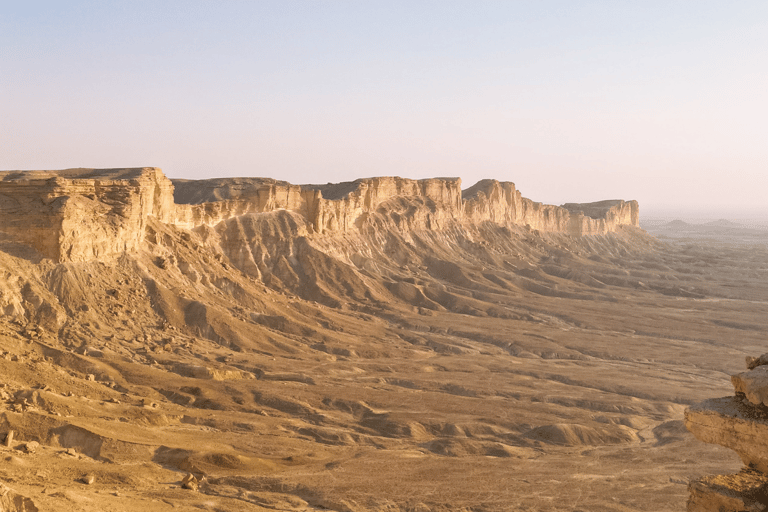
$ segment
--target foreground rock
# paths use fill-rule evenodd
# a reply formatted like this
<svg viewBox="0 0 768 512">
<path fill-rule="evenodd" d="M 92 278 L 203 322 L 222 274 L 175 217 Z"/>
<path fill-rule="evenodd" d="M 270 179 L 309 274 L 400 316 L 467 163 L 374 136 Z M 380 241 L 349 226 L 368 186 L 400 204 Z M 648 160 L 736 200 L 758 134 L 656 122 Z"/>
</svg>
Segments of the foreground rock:
<svg viewBox="0 0 768 512">
<path fill-rule="evenodd" d="M 190 473 L 185 476 L 182 480 L 181 484 L 182 488 L 197 491 L 199 486 L 199 481 L 194 475 Z"/>
<path fill-rule="evenodd" d="M 30 498 L 20 495 L 10 488 L 1 482 L 0 483 L 0 511 L 5 512 L 38 512 L 38 508 Z"/>
<path fill-rule="evenodd" d="M 735 396 L 707 400 L 687 409 L 685 413 L 685 425 L 696 438 L 705 442 L 720 445 L 735 451 L 746 466 L 741 472 L 735 475 L 722 475 L 705 477 L 692 482 L 689 487 L 690 494 L 688 512 L 739 512 L 764 511 L 768 505 L 768 406 L 768 365 L 768 353 L 757 358 L 747 358 L 748 371 L 733 376 L 732 381 L 735 391 Z"/>
<path fill-rule="evenodd" d="M 766 492 L 768 487 L 768 476 L 756 470 L 746 468 L 737 474 L 709 476 L 693 481 L 689 486 L 690 496 L 688 507 L 689 511 L 713 512 L 726 511 L 755 512 L 763 512 L 768 504 Z"/>
<path fill-rule="evenodd" d="M 735 390 L 737 394 L 742 395 L 753 405 L 759 405 L 768 406 L 768 367 L 763 364 L 747 371 L 733 376 L 731 378 Z"/>
</svg>

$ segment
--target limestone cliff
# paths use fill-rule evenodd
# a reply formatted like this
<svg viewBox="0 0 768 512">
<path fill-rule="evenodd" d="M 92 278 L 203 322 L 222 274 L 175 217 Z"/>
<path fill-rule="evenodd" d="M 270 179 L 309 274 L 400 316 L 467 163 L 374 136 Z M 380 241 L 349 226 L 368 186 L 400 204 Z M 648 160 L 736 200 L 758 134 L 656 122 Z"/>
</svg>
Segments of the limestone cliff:
<svg viewBox="0 0 768 512">
<path fill-rule="evenodd" d="M 423 229 L 440 230 L 452 223 L 476 224 L 488 221 L 500 225 L 528 226 L 539 231 L 564 233 L 575 236 L 604 234 L 618 230 L 622 226 L 639 226 L 638 202 L 608 201 L 584 205 L 568 204 L 561 207 L 537 203 L 523 197 L 512 184 L 485 179 L 462 193 L 460 179 L 454 178 L 415 180 L 393 177 L 361 179 L 349 183 L 300 186 L 270 179 L 238 178 L 200 181 L 177 180 L 175 196 L 174 185 L 158 168 L 129 169 L 72 169 L 60 171 L 9 171 L 0 173 L 0 233 L 34 248 L 44 257 L 57 261 L 86 261 L 139 249 L 146 235 L 147 220 L 151 217 L 182 229 L 210 227 L 246 214 L 290 211 L 304 219 L 311 236 L 319 236 L 328 233 L 354 233 L 364 226 L 369 216 L 378 211 L 389 211 L 392 201 L 414 201 L 399 210 L 397 226 L 405 230 Z"/>
<path fill-rule="evenodd" d="M 177 194 L 177 199 L 190 203 L 176 205 L 175 225 L 189 229 L 204 225 L 213 226 L 224 220 L 244 214 L 288 210 L 298 213 L 303 216 L 315 232 L 321 233 L 339 231 L 344 232 L 356 229 L 368 213 L 375 211 L 382 203 L 396 197 L 422 197 L 431 202 L 442 218 L 460 219 L 462 206 L 460 180 L 450 179 L 411 180 L 394 177 L 368 178 L 350 183 L 300 186 L 272 180 L 236 178 L 229 182 L 225 179 L 208 180 L 214 187 L 198 189 L 193 193 Z M 180 188 L 190 188 L 188 180 L 179 180 Z"/>
<path fill-rule="evenodd" d="M 639 207 L 636 201 L 611 200 L 585 204 L 568 203 L 560 207 L 538 203 L 523 197 L 512 182 L 501 183 L 495 180 L 482 180 L 464 192 L 464 217 L 471 222 L 490 221 L 499 224 L 527 225 L 540 231 L 567 233 L 574 236 L 601 234 L 616 231 L 621 225 L 639 226 Z"/>
<path fill-rule="evenodd" d="M 45 257 L 58 261 L 84 261 L 139 248 L 143 241 L 147 217 L 152 216 L 164 222 L 172 222 L 175 209 L 173 198 L 173 185 L 157 168 L 139 168 L 135 169 L 74 169 L 59 171 L 0 172 L 0 231 L 16 240 L 34 247 Z"/>
</svg>

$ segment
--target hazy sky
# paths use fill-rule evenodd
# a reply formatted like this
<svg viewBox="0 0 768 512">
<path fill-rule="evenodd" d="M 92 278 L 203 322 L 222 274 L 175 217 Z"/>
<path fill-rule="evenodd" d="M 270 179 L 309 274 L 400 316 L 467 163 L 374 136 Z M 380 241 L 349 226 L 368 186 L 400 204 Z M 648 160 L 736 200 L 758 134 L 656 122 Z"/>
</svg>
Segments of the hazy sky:
<svg viewBox="0 0 768 512">
<path fill-rule="evenodd" d="M 515 182 L 526 198 L 555 204 L 617 198 L 638 199 L 645 208 L 669 206 L 768 209 L 768 1 L 744 1 L 578 1 L 289 1 L 10 1 L 0 0 L 0 169 L 55 169 L 71 167 L 158 166 L 171 177 L 268 176 L 296 183 L 334 182 L 381 175 L 410 177 L 461 176 L 465 188 L 483 177 Z"/>
</svg>

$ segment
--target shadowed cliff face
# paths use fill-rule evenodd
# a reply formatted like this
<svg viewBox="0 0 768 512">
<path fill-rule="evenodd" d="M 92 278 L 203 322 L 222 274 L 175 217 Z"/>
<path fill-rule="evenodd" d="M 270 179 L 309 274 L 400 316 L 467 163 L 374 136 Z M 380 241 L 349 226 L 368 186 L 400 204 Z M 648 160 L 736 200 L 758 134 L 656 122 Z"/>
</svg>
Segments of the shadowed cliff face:
<svg viewBox="0 0 768 512">
<path fill-rule="evenodd" d="M 0 230 L 0 441 L 13 429 L 11 447 L 0 446 L 0 477 L 20 499 L 32 499 L 40 510 L 89 512 L 110 509 L 160 511 L 177 509 L 335 511 L 681 510 L 689 477 L 739 465 L 725 450 L 698 445 L 681 425 L 685 406 L 724 392 L 723 375 L 765 343 L 768 294 L 765 245 L 662 243 L 635 226 L 636 203 L 619 201 L 557 207 L 524 200 L 511 184 L 485 181 L 461 193 L 458 180 L 367 179 L 345 184 L 299 187 L 271 180 L 241 179 L 180 183 L 174 191 L 154 169 L 30 174 L 59 194 L 46 206 L 39 190 L 3 197 L 4 214 L 35 218 L 35 230 Z M 101 214 L 47 247 L 39 234 L 74 212 L 45 208 L 76 199 Z M 66 261 L 42 253 L 62 241 L 72 249 Z M 199 493 L 180 488 L 188 472 L 199 478 Z M 1 183 L 14 184 L 21 176 L 7 173 Z M 35 454 L 24 448 L 31 440 L 40 443 Z M 94 484 L 82 484 L 84 475 L 95 475 Z"/>
<path fill-rule="evenodd" d="M 211 226 L 250 213 L 264 213 L 286 210 L 302 215 L 313 234 L 360 232 L 369 217 L 387 203 L 399 200 L 423 202 L 429 212 L 420 216 L 406 210 L 401 217 L 400 228 L 408 230 L 440 230 L 454 224 L 475 224 L 488 221 L 502 226 L 528 226 L 539 231 L 564 233 L 576 236 L 614 232 L 621 226 L 639 226 L 637 202 L 617 201 L 587 205 L 568 205 L 564 208 L 536 203 L 521 196 L 512 183 L 483 180 L 462 194 L 459 179 L 411 180 L 393 177 L 363 179 L 344 184 L 296 186 L 274 180 L 241 178 L 208 180 L 198 183 L 179 180 L 175 203 L 172 183 L 156 168 L 11 172 L 0 173 L 0 231 L 35 248 L 42 256 L 58 261 L 87 261 L 136 250 L 141 246 L 148 216 L 184 229 Z"/>
</svg>

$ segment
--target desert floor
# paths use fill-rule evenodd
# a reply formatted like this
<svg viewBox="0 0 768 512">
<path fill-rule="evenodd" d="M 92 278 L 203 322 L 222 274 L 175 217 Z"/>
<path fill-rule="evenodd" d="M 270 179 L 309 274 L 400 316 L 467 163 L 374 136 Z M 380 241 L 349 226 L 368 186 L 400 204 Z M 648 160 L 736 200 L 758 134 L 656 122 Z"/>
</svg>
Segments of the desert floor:
<svg viewBox="0 0 768 512">
<path fill-rule="evenodd" d="M 465 240 L 433 240 L 429 258 L 418 258 L 421 248 L 392 245 L 404 257 L 361 263 L 353 275 L 329 259 L 314 259 L 315 290 L 292 288 L 284 275 L 279 286 L 245 276 L 231 265 L 196 253 L 195 245 L 179 233 L 158 231 L 154 252 L 103 262 L 59 265 L 36 260 L 8 240 L 1 243 L 3 293 L 20 293 L 39 313 L 26 324 L 0 316 L 0 434 L 15 431 L 10 446 L 0 446 L 0 481 L 10 489 L 0 501 L 6 510 L 115 511 L 213 510 L 466 511 L 663 511 L 684 510 L 689 479 L 740 468 L 741 463 L 731 451 L 697 442 L 682 425 L 685 406 L 707 398 L 733 394 L 728 375 L 743 370 L 745 356 L 768 352 L 768 229 L 704 228 L 658 223 L 646 226 L 654 237 L 637 230 L 620 235 L 576 240 L 535 233 L 511 233 L 517 241 L 494 252 Z M 67 310 L 53 332 L 44 304 L 54 298 Z M 181 481 L 190 472 L 199 479 L 199 491 L 182 488 Z M 189 261 L 198 269 L 192 283 L 181 279 L 189 274 Z M 452 244 L 464 251 L 453 255 L 441 249 Z"/>
</svg>

